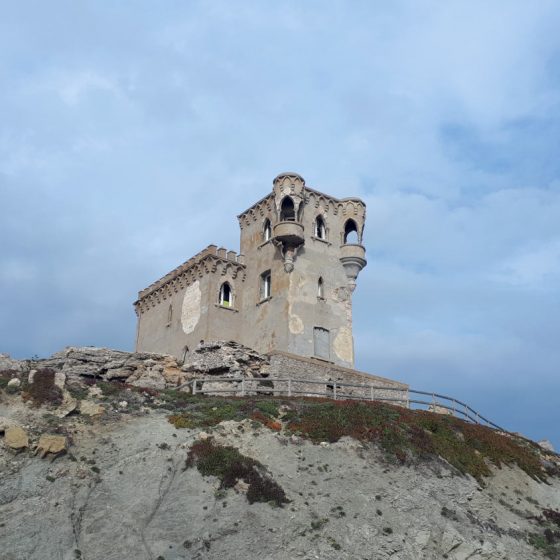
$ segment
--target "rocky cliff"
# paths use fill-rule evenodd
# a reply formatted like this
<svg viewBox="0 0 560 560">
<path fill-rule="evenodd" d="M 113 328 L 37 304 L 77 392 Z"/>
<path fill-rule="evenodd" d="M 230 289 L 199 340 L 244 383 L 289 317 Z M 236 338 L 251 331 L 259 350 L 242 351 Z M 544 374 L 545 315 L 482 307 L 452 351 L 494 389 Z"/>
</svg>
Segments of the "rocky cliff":
<svg viewBox="0 0 560 560">
<path fill-rule="evenodd" d="M 175 388 L 198 374 L 261 375 L 267 360 L 244 349 L 228 345 L 202 349 L 183 365 L 167 355 L 136 354 L 91 348 L 69 348 L 47 360 L 16 361 L 0 355 L 0 556 L 3 560 L 220 559 L 442 559 L 520 559 L 560 558 L 560 463 L 558 456 L 524 440 L 465 423 L 451 417 L 375 403 L 344 403 L 312 399 L 291 399 L 256 396 L 229 399 L 191 395 Z"/>
</svg>

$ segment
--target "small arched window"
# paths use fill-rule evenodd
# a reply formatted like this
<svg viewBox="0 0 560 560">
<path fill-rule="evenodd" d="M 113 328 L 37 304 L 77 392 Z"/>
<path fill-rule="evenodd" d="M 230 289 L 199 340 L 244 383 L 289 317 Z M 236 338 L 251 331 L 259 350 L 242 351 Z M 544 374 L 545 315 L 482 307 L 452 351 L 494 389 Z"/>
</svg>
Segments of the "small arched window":
<svg viewBox="0 0 560 560">
<path fill-rule="evenodd" d="M 269 219 L 266 219 L 264 223 L 263 230 L 263 239 L 265 242 L 270 240 L 272 236 L 272 232 L 271 223 Z"/>
<path fill-rule="evenodd" d="M 287 195 L 283 200 L 281 206 L 280 221 L 295 221 L 295 209 L 293 200 Z"/>
<path fill-rule="evenodd" d="M 228 282 L 224 282 L 220 287 L 219 298 L 219 305 L 226 307 L 233 307 L 233 292 L 231 287 Z"/>
<path fill-rule="evenodd" d="M 317 292 L 317 297 L 320 299 L 324 299 L 324 282 L 322 277 L 320 277 L 318 281 Z"/>
<path fill-rule="evenodd" d="M 315 221 L 315 235 L 317 238 L 325 240 L 326 238 L 326 228 L 324 220 L 321 216 L 317 216 L 316 220 Z"/>
<path fill-rule="evenodd" d="M 355 221 L 350 219 L 345 223 L 344 234 L 344 244 L 359 244 L 358 230 L 357 225 Z"/>
</svg>

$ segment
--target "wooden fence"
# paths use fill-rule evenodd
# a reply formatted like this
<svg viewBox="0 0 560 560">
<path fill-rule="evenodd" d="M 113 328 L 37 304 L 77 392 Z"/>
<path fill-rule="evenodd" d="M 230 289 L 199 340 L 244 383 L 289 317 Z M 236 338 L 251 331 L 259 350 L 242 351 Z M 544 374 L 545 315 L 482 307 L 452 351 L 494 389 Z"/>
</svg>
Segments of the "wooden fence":
<svg viewBox="0 0 560 560">
<path fill-rule="evenodd" d="M 348 383 L 335 381 L 329 382 L 307 379 L 282 378 L 209 377 L 192 380 L 179 388 L 190 387 L 192 394 L 229 395 L 238 396 L 265 395 L 295 397 L 302 396 L 329 398 L 336 400 L 362 400 L 387 402 L 409 408 L 426 410 L 455 416 L 476 424 L 483 424 L 501 431 L 506 431 L 480 414 L 465 403 L 454 398 L 437 393 L 383 385 Z"/>
</svg>

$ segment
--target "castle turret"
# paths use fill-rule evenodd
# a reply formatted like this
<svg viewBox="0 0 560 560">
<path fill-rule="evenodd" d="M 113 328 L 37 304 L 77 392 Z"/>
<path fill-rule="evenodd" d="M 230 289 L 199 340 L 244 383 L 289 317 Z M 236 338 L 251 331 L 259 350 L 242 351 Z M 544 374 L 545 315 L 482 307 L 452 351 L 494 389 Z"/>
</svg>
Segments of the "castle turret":
<svg viewBox="0 0 560 560">
<path fill-rule="evenodd" d="M 366 264 L 363 232 L 365 221 L 365 204 L 357 198 L 338 199 L 308 187 L 298 173 L 286 172 L 273 179 L 273 191 L 238 216 L 240 228 L 240 253 L 211 245 L 140 293 L 136 306 L 138 317 L 137 350 L 174 354 L 180 358 L 202 340 L 234 340 L 261 352 L 282 352 L 330 361 L 342 366 L 354 367 L 352 327 L 352 296 L 359 273 Z"/>
</svg>

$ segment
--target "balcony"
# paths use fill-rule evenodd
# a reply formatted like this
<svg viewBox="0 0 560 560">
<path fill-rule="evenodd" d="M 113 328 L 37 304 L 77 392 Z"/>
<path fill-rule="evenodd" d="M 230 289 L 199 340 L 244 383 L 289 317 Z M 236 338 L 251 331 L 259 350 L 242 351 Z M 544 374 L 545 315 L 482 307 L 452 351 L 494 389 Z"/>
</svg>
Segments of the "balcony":
<svg viewBox="0 0 560 560">
<path fill-rule="evenodd" d="M 365 258 L 365 248 L 359 244 L 343 244 L 340 249 L 340 261 L 344 268 L 349 284 L 350 289 L 353 291 L 356 285 L 356 280 L 361 270 L 366 266 L 367 262 Z"/>
<path fill-rule="evenodd" d="M 296 247 L 304 243 L 304 228 L 301 223 L 293 221 L 283 221 L 276 224 L 273 231 L 273 237 L 287 247 Z"/>
</svg>

